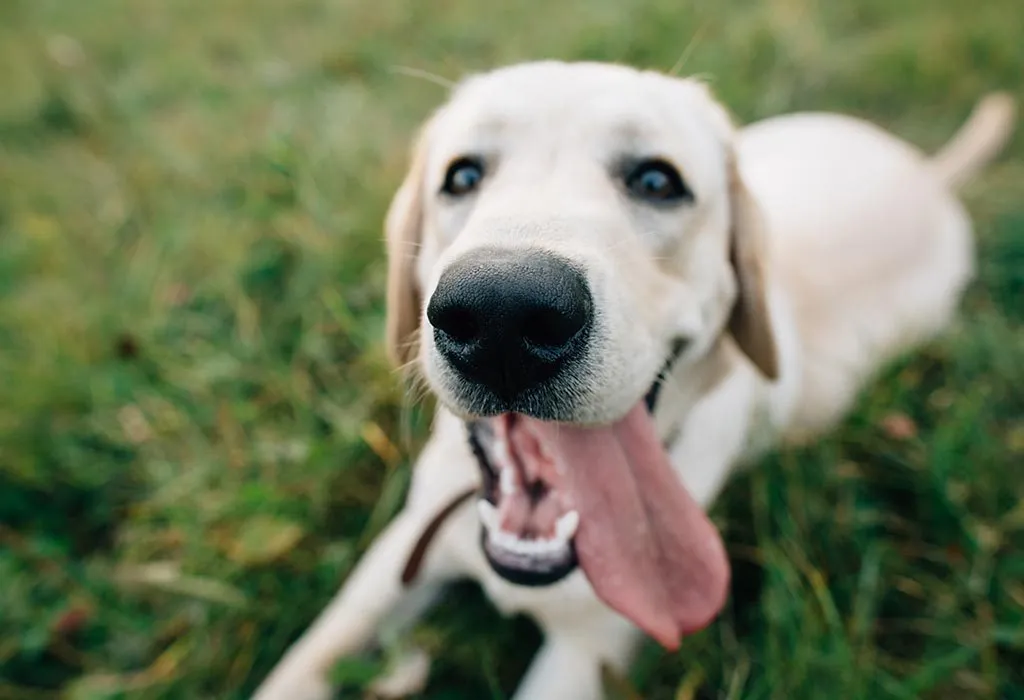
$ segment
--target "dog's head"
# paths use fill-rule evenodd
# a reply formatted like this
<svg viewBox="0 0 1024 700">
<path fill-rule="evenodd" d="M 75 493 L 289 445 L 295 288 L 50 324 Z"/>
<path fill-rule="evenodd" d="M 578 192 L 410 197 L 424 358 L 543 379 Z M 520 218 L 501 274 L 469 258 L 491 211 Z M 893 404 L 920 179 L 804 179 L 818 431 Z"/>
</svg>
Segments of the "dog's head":
<svg viewBox="0 0 1024 700">
<path fill-rule="evenodd" d="M 385 224 L 390 258 L 388 289 L 388 345 L 397 363 L 418 360 L 431 387 L 447 407 L 462 416 L 487 416 L 513 411 L 548 420 L 602 424 L 620 417 L 643 396 L 673 351 L 682 348 L 681 361 L 700 357 L 727 324 L 738 345 L 768 377 L 776 375 L 775 350 L 765 308 L 757 211 L 741 180 L 732 152 L 733 127 L 727 114 L 699 82 L 609 65 L 542 62 L 506 68 L 466 80 L 422 128 L 407 177 L 392 202 Z"/>
<path fill-rule="evenodd" d="M 496 537 L 484 543 L 493 566 L 511 581 L 550 584 L 575 566 L 577 549 L 587 574 L 587 531 L 600 541 L 612 537 L 583 512 L 587 486 L 602 471 L 549 466 L 575 457 L 563 443 L 574 430 L 595 445 L 614 425 L 627 453 L 643 440 L 622 438 L 662 371 L 673 361 L 680 372 L 706 355 L 725 332 L 764 375 L 774 379 L 778 360 L 766 310 L 758 211 L 740 176 L 732 146 L 735 128 L 702 83 L 606 64 L 539 62 L 502 69 L 466 80 L 422 128 L 407 177 L 394 198 L 386 220 L 389 259 L 387 344 L 396 363 L 416 362 L 441 403 L 475 427 L 473 439 L 491 485 L 480 514 Z"/>
</svg>

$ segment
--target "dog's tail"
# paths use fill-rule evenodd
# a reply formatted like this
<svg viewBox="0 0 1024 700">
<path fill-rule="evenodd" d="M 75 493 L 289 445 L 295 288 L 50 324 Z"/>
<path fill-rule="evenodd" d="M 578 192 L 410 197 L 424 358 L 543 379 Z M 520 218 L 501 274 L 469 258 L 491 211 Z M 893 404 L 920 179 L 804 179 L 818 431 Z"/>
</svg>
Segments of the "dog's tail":
<svg viewBox="0 0 1024 700">
<path fill-rule="evenodd" d="M 932 158 L 933 166 L 941 179 L 953 188 L 961 187 L 979 172 L 984 165 L 997 156 L 1008 141 L 1014 129 L 1016 116 L 1016 105 L 1011 95 L 1003 92 L 995 92 L 987 95 L 979 102 L 966 122 L 960 129 Z"/>
</svg>

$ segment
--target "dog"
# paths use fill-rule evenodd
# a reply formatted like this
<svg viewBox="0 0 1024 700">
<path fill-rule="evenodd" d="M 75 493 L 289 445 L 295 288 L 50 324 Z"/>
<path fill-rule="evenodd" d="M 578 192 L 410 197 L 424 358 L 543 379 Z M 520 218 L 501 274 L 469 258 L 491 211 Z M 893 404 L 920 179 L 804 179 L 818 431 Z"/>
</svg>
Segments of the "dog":
<svg viewBox="0 0 1024 700">
<path fill-rule="evenodd" d="M 500 612 L 529 614 L 543 630 L 545 642 L 516 691 L 515 700 L 596 700 L 602 696 L 601 667 L 624 671 L 645 634 L 669 650 L 714 620 L 728 596 L 730 569 L 723 542 L 705 513 L 734 472 L 776 446 L 812 440 L 840 421 L 865 385 L 886 363 L 945 330 L 974 271 L 973 224 L 954 192 L 997 155 L 1013 131 L 1014 103 L 1005 93 L 988 94 L 949 143 L 931 157 L 868 122 L 836 113 L 795 113 L 740 127 L 704 83 L 615 64 L 539 61 L 504 67 L 464 79 L 421 129 L 406 177 L 393 198 L 385 223 L 388 256 L 386 345 L 395 364 L 416 368 L 438 400 L 431 436 L 417 459 L 405 508 L 369 548 L 336 597 L 257 689 L 256 700 L 321 700 L 330 696 L 327 674 L 335 661 L 408 628 L 454 578 L 474 578 Z M 380 697 L 416 693 L 426 684 L 430 659 L 413 650 L 372 687 Z"/>
</svg>

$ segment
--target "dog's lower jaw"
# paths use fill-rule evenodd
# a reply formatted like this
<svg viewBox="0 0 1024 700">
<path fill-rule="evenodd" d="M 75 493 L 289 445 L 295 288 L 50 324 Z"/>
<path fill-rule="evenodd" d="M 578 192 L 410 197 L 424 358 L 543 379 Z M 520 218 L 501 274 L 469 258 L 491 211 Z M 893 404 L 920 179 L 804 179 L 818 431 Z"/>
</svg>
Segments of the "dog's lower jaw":
<svg viewBox="0 0 1024 700">
<path fill-rule="evenodd" d="M 545 563 L 544 568 L 517 567 L 504 565 L 499 559 L 501 555 L 494 552 L 489 539 L 491 535 L 486 527 L 481 527 L 480 543 L 486 559 L 492 570 L 502 578 L 512 584 L 527 587 L 544 587 L 554 585 L 575 571 L 578 567 L 578 560 L 576 554 L 574 542 L 570 539 L 567 543 L 566 554 L 553 563 Z"/>
</svg>

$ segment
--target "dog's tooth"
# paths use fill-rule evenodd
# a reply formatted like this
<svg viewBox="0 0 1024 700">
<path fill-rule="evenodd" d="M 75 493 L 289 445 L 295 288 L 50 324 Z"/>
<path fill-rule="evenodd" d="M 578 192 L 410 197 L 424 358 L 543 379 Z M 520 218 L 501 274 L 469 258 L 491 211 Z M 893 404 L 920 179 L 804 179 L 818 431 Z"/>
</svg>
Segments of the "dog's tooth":
<svg viewBox="0 0 1024 700">
<path fill-rule="evenodd" d="M 491 544 L 509 553 L 523 557 L 536 558 L 549 558 L 558 555 L 562 555 L 568 544 L 568 539 L 564 539 L 557 536 L 547 539 L 526 539 L 498 528 L 494 529 L 488 528 L 488 534 Z"/>
<path fill-rule="evenodd" d="M 495 505 L 484 499 L 477 500 L 477 506 L 480 520 L 486 529 L 492 532 L 500 529 L 500 520 L 498 510 Z"/>
<path fill-rule="evenodd" d="M 556 523 L 556 539 L 564 543 L 571 539 L 575 534 L 578 528 L 579 522 L 579 516 L 578 511 L 572 510 L 560 517 Z"/>
<path fill-rule="evenodd" d="M 537 540 L 536 543 L 537 554 L 543 556 L 551 556 L 558 553 L 564 548 L 565 544 L 563 541 L 560 541 L 556 538 Z"/>
<path fill-rule="evenodd" d="M 493 534 L 496 544 L 505 549 L 512 552 L 517 551 L 518 537 L 499 529 L 493 532 Z"/>
<path fill-rule="evenodd" d="M 515 493 L 518 489 L 516 482 L 514 461 L 512 460 L 507 441 L 499 438 L 495 440 L 494 446 L 495 460 L 499 473 L 499 484 L 502 494 L 507 496 Z"/>
<path fill-rule="evenodd" d="M 552 542 L 552 540 L 544 539 L 534 540 L 534 555 L 542 557 L 547 557 L 558 551 L 559 548 L 557 544 Z"/>
<path fill-rule="evenodd" d="M 518 538 L 517 544 L 518 552 L 525 556 L 536 556 L 538 553 L 535 541 L 522 538 Z"/>
<path fill-rule="evenodd" d="M 521 545 L 521 540 L 516 536 L 503 531 L 501 533 L 501 545 L 509 552 L 517 554 L 522 554 Z"/>
<path fill-rule="evenodd" d="M 520 538 L 516 538 L 516 543 L 517 553 L 518 553 L 524 556 L 535 556 L 536 554 L 534 543 L 533 541 Z"/>
<path fill-rule="evenodd" d="M 517 538 L 518 553 L 524 556 L 535 557 L 540 553 L 536 541 L 521 538 Z"/>
<path fill-rule="evenodd" d="M 511 496 L 515 494 L 518 489 L 515 478 L 514 468 L 510 467 L 501 467 L 499 475 L 499 484 L 501 492 L 503 496 Z"/>
</svg>

